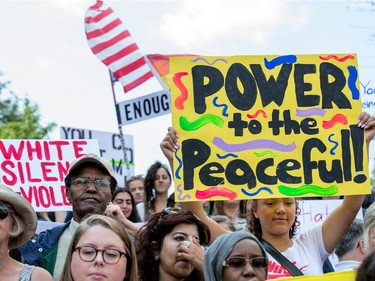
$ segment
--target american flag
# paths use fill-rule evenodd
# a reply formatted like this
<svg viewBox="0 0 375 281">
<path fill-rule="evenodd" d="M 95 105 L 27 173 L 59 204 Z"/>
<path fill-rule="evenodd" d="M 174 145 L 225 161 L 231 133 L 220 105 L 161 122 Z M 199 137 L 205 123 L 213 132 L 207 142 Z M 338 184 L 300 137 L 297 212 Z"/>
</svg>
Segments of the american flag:
<svg viewBox="0 0 375 281">
<path fill-rule="evenodd" d="M 85 30 L 88 43 L 92 51 L 110 70 L 121 83 L 126 93 L 146 81 L 150 78 L 154 76 L 144 56 L 140 51 L 137 45 L 132 38 L 129 32 L 122 22 L 115 14 L 111 8 L 107 6 L 101 1 L 97 1 L 97 3 L 89 8 L 86 13 L 85 20 Z"/>
</svg>

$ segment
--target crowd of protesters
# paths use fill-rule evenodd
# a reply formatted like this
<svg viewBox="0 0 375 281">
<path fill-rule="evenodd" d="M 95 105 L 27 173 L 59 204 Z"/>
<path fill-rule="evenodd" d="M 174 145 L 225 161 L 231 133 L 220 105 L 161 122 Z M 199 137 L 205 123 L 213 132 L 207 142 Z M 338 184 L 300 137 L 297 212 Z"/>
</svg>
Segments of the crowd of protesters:
<svg viewBox="0 0 375 281">
<path fill-rule="evenodd" d="M 72 206 L 71 220 L 34 236 L 38 217 L 28 202 L 6 185 L 0 184 L 0 241 L 2 249 L 0 256 L 0 275 L 8 280 L 40 280 L 73 281 L 93 280 L 130 281 L 204 280 L 208 281 L 255 280 L 277 279 L 281 277 L 322 274 L 324 261 L 335 251 L 339 259 L 337 270 L 358 270 L 357 280 L 369 280 L 375 271 L 372 257 L 375 247 L 375 203 L 369 206 L 362 221 L 354 220 L 364 201 L 364 195 L 345 196 L 341 203 L 322 223 L 303 233 L 298 233 L 298 199 L 292 198 L 261 199 L 237 201 L 217 202 L 206 207 L 200 202 L 174 202 L 169 191 L 172 181 L 169 168 L 158 161 L 151 166 L 144 178 L 140 175 L 130 178 L 124 187 L 119 187 L 112 166 L 108 160 L 94 154 L 88 154 L 73 160 L 65 178 L 66 196 Z M 167 134 L 161 143 L 161 148 L 172 169 L 172 155 L 179 147 L 177 131 L 170 127 Z M 358 122 L 365 129 L 367 146 L 375 134 L 375 117 L 362 113 Z M 18 260 L 10 255 L 12 249 L 18 249 L 20 255 Z"/>
</svg>

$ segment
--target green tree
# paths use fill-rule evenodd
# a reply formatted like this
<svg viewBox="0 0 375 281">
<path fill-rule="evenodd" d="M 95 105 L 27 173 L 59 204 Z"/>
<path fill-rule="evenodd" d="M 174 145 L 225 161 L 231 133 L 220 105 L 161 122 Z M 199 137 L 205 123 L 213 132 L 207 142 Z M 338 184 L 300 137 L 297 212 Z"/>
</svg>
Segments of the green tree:
<svg viewBox="0 0 375 281">
<path fill-rule="evenodd" d="M 51 131 L 56 127 L 56 123 L 49 123 L 45 126 L 41 126 L 41 117 L 38 106 L 31 101 L 27 97 L 22 99 L 18 97 L 9 89 L 10 81 L 1 81 L 2 72 L 0 74 L 0 139 L 41 139 L 46 138 Z"/>
</svg>

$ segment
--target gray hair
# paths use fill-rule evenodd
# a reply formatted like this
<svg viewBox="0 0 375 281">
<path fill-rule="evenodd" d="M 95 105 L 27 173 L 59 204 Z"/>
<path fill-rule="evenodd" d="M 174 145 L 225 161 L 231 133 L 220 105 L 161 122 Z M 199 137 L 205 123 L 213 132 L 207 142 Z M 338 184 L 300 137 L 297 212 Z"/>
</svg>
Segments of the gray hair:
<svg viewBox="0 0 375 281">
<path fill-rule="evenodd" d="M 364 245 L 367 252 L 368 254 L 370 251 L 370 241 L 369 232 L 371 228 L 375 225 L 375 202 L 371 204 L 366 211 L 364 218 L 363 225 L 363 229 Z"/>
<path fill-rule="evenodd" d="M 338 256 L 339 260 L 346 254 L 357 247 L 358 245 L 359 240 L 363 237 L 363 224 L 362 220 L 356 219 L 355 219 L 350 226 L 340 241 L 337 245 L 335 249 L 335 254 Z"/>
<path fill-rule="evenodd" d="M 234 224 L 230 219 L 230 218 L 224 215 L 213 215 L 212 217 L 211 215 L 211 219 L 220 224 L 226 224 L 228 227 L 230 231 L 236 231 L 235 225 Z"/>
<path fill-rule="evenodd" d="M 17 237 L 23 232 L 25 228 L 25 224 L 24 222 L 18 214 L 12 211 L 8 214 L 12 217 L 13 221 L 13 228 L 9 231 L 10 239 L 13 237 Z"/>
</svg>

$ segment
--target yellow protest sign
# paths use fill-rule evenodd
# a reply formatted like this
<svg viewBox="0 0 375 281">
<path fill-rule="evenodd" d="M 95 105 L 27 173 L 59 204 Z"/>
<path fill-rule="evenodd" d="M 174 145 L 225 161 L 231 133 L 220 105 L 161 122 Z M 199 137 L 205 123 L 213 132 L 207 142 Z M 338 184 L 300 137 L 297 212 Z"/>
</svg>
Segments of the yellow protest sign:
<svg viewBox="0 0 375 281">
<path fill-rule="evenodd" d="M 295 281 L 338 281 L 336 280 L 345 281 L 355 281 L 356 274 L 356 270 L 349 270 L 351 271 L 335 272 L 325 274 L 308 276 L 302 276 L 287 278 L 283 278 L 277 280 L 284 281 L 288 281 L 286 280 Z"/>
<path fill-rule="evenodd" d="M 361 111 L 358 71 L 356 55 L 297 55 L 273 56 L 187 57 L 171 58 L 170 70 L 173 83 L 171 90 L 172 117 L 173 127 L 178 131 L 181 148 L 174 156 L 174 176 L 177 201 L 184 201 L 263 198 L 274 198 L 290 196 L 325 196 L 369 193 L 368 163 L 363 129 L 357 126 L 357 121 Z"/>
</svg>

